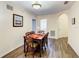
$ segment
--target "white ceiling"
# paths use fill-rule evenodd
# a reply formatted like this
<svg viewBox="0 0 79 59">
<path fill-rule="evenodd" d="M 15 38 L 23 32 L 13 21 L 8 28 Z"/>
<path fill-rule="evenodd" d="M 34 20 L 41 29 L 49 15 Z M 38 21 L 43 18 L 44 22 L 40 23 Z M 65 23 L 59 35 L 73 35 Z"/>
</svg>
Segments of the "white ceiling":
<svg viewBox="0 0 79 59">
<path fill-rule="evenodd" d="M 73 3 L 72 1 L 69 1 L 68 4 L 64 5 L 64 1 L 42 1 L 38 2 L 43 6 L 41 8 L 36 10 L 37 9 L 32 8 L 32 5 L 33 1 L 14 1 L 16 2 L 12 2 L 23 7 L 27 10 L 31 12 L 36 15 L 44 15 L 54 13 L 56 13 L 63 10 L 67 9 L 71 7 Z"/>
</svg>

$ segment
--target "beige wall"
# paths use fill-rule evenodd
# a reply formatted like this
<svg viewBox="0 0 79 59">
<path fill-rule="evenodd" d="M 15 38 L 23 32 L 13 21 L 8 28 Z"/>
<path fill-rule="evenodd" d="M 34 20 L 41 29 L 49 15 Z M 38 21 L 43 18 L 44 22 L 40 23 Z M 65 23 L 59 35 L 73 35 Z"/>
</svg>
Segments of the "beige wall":
<svg viewBox="0 0 79 59">
<path fill-rule="evenodd" d="M 78 1 L 74 3 L 70 9 L 63 11 L 56 14 L 48 15 L 47 16 L 41 16 L 39 17 L 40 20 L 41 18 L 46 18 L 48 20 L 48 31 L 53 30 L 53 29 L 56 30 L 57 34 L 56 34 L 56 38 L 63 37 L 63 33 L 67 33 L 64 35 L 67 36 L 68 33 L 68 42 L 74 50 L 79 55 L 79 33 L 78 32 L 79 32 L 79 14 L 78 11 L 79 11 L 79 2 Z M 75 17 L 76 20 L 76 24 L 75 25 L 72 25 L 72 18 L 74 18 Z M 67 17 L 61 14 L 66 14 L 68 16 L 68 21 L 66 19 L 67 19 Z M 69 22 L 65 24 L 65 22 Z M 62 15 L 62 17 L 59 16 Z M 67 27 L 67 24 L 68 24 L 68 27 Z M 66 28 L 66 29 L 63 29 L 63 28 Z M 61 24 L 59 25 L 59 24 Z M 58 26 L 56 27 L 56 26 Z M 66 32 L 66 31 L 68 31 Z M 60 17 L 60 18 L 59 17 Z M 58 25 L 57 25 L 58 24 Z"/>
<path fill-rule="evenodd" d="M 31 30 L 32 28 L 32 21 L 31 21 L 33 17 L 34 19 L 34 16 L 30 13 L 26 11 L 22 8 L 11 3 L 8 4 L 13 5 L 14 9 L 13 11 L 9 10 L 6 9 L 6 6 L 7 2 L 0 2 L 0 57 L 6 54 L 7 53 L 8 53 L 18 47 L 22 45 L 23 45 L 23 36 L 25 33 L 26 32 Z M 23 27 L 13 27 L 13 13 L 16 14 L 22 15 L 23 17 Z"/>
<path fill-rule="evenodd" d="M 79 30 L 79 12 L 78 14 L 79 8 L 79 2 L 78 1 L 74 3 L 70 9 L 63 11 L 57 14 L 66 14 L 68 17 L 68 42 L 70 45 L 74 50 L 77 54 L 79 57 L 79 32 L 78 34 Z M 76 21 L 75 19 L 76 23 L 75 25 L 72 25 L 72 18 L 74 18 L 75 16 Z M 58 30 L 58 32 L 59 32 L 59 31 Z"/>
<path fill-rule="evenodd" d="M 51 30 L 54 30 L 56 33 L 55 37 L 54 35 L 53 38 L 57 38 L 57 15 L 55 14 L 56 15 L 52 14 L 50 15 L 45 15 L 37 16 L 37 27 L 41 26 L 39 24 L 41 23 L 39 23 L 41 19 L 47 19 L 47 32 L 49 32 L 49 34 Z M 49 36 L 50 38 L 50 33 Z"/>
<path fill-rule="evenodd" d="M 57 39 L 63 37 L 68 37 L 68 17 L 67 13 L 66 15 L 67 11 L 63 11 L 56 14 L 44 15 L 42 15 L 37 17 L 37 27 L 39 27 L 39 23 L 41 19 L 47 19 L 47 31 L 50 32 L 51 30 L 55 30 L 56 35 L 55 33 L 55 35 L 56 36 L 51 38 L 56 38 Z M 49 37 L 51 37 L 50 35 L 49 33 Z"/>
<path fill-rule="evenodd" d="M 70 13 L 69 16 L 70 20 L 69 18 L 69 40 L 68 41 L 69 43 L 78 55 L 79 57 L 79 2 L 77 2 L 79 1 L 75 2 L 73 6 L 70 8 L 69 13 Z M 72 18 L 74 18 L 74 16 L 76 20 L 76 24 L 74 25 L 72 25 L 71 21 L 72 23 Z"/>
</svg>

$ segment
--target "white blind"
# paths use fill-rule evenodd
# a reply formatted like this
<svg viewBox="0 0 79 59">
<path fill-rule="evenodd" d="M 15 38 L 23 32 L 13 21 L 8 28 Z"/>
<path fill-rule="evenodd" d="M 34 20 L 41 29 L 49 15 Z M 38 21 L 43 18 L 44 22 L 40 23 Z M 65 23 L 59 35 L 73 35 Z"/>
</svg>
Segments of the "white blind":
<svg viewBox="0 0 79 59">
<path fill-rule="evenodd" d="M 46 31 L 47 29 L 47 19 L 43 19 L 41 20 L 40 21 L 40 30 L 42 30 Z"/>
</svg>

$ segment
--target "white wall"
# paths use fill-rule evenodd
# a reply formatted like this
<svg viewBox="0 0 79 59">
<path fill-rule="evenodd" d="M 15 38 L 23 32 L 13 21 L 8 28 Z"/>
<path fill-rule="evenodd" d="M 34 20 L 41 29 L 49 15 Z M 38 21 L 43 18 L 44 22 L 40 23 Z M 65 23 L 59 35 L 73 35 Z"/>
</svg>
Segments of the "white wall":
<svg viewBox="0 0 79 59">
<path fill-rule="evenodd" d="M 51 30 L 55 30 L 56 34 L 55 37 L 52 38 L 57 38 L 57 15 L 49 14 L 51 15 L 45 15 L 37 16 L 37 27 L 41 26 L 38 24 L 40 24 L 40 20 L 43 19 L 47 19 L 47 32 L 51 33 L 50 32 Z M 49 35 L 50 37 L 50 34 Z"/>
<path fill-rule="evenodd" d="M 79 32 L 79 14 L 78 11 L 79 11 L 79 2 L 78 1 L 74 3 L 70 9 L 60 12 L 56 14 L 52 14 L 52 15 L 39 16 L 39 18 L 38 19 L 43 19 L 46 18 L 48 20 L 48 31 L 50 31 L 50 30 L 56 30 L 57 34 L 56 34 L 56 38 L 63 37 L 63 32 L 65 33 L 64 31 L 63 32 L 61 32 L 62 28 L 64 28 L 64 23 L 65 23 L 65 21 L 67 19 L 67 17 L 65 17 L 64 15 L 62 17 L 59 18 L 60 15 L 65 14 L 68 16 L 68 29 L 67 26 L 66 27 L 67 30 L 64 29 L 65 31 L 68 31 L 68 33 L 66 32 L 66 34 L 65 35 L 67 35 L 68 34 L 68 43 L 71 45 L 72 48 L 74 49 L 74 51 L 78 54 L 79 57 L 79 33 L 78 32 Z M 75 17 L 76 20 L 76 24 L 75 25 L 72 25 L 72 18 L 74 18 Z M 56 21 L 62 19 L 62 22 L 61 21 Z M 57 24 L 62 24 L 58 26 Z M 58 27 L 60 26 L 60 31 Z M 61 25 L 63 24 L 63 26 L 61 27 Z M 66 18 L 66 19 L 65 19 Z M 58 22 L 58 23 L 57 22 Z M 67 24 L 67 23 L 66 23 Z M 57 26 L 57 27 L 56 26 Z"/>
<path fill-rule="evenodd" d="M 78 55 L 79 57 L 79 2 L 77 2 L 79 1 L 75 2 L 73 6 L 70 8 L 69 13 L 70 13 L 69 16 L 70 20 L 69 18 L 69 40 L 68 41 L 71 46 L 75 51 Z M 76 24 L 74 25 L 72 25 L 71 21 L 72 23 L 72 18 L 74 18 L 74 16 L 76 20 Z"/>
<path fill-rule="evenodd" d="M 41 19 L 47 19 L 47 31 L 50 32 L 51 30 L 55 30 L 56 33 L 54 38 L 58 39 L 59 38 L 64 37 L 68 37 L 68 14 L 67 16 L 68 11 L 64 10 L 66 11 L 64 11 L 54 14 L 46 15 L 42 15 L 37 17 L 37 28 L 39 25 L 39 23 Z M 50 35 L 49 33 L 49 37 L 52 37 Z"/>
<path fill-rule="evenodd" d="M 79 32 L 78 34 L 79 30 L 79 12 L 78 14 L 79 8 L 79 1 L 76 1 L 72 6 L 70 9 L 60 12 L 59 14 L 61 14 L 66 13 L 64 14 L 68 15 L 68 42 L 70 45 L 74 50 L 77 54 L 79 57 Z M 75 19 L 76 24 L 74 25 L 72 25 L 72 18 L 74 18 L 75 16 L 76 21 Z"/>
<path fill-rule="evenodd" d="M 26 11 L 22 8 L 11 3 L 7 3 L 13 6 L 14 10 L 13 11 L 9 10 L 6 9 L 6 6 L 7 2 L 0 2 L 0 57 L 1 57 L 6 54 L 18 47 L 22 45 L 23 45 L 23 36 L 26 32 L 31 30 L 32 28 L 32 21 L 31 21 L 33 17 L 34 19 L 34 16 L 30 13 Z M 18 14 L 23 16 L 23 27 L 13 27 L 13 14 Z"/>
</svg>

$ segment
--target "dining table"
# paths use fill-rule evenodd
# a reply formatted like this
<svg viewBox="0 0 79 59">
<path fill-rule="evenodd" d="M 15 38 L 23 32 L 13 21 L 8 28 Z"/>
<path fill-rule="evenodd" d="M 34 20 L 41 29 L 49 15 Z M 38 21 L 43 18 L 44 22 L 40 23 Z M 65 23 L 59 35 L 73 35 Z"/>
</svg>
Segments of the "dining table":
<svg viewBox="0 0 79 59">
<path fill-rule="evenodd" d="M 33 42 L 37 42 L 39 44 L 39 48 L 40 56 L 41 58 L 42 51 L 43 47 L 42 49 L 43 40 L 45 36 L 45 34 L 35 33 L 33 34 L 26 35 L 30 37 L 31 37 Z M 24 41 L 24 52 L 25 52 L 26 40 L 25 38 Z M 24 37 L 25 37 L 25 36 L 24 35 Z M 29 39 L 28 38 L 28 40 L 29 40 Z"/>
<path fill-rule="evenodd" d="M 43 43 L 43 39 L 45 35 L 46 34 L 42 34 L 36 33 L 38 34 L 32 34 L 28 35 L 32 38 L 33 41 L 38 43 L 40 46 L 40 58 L 41 56 L 41 50 L 42 48 L 41 47 Z"/>
<path fill-rule="evenodd" d="M 42 40 L 44 38 L 45 34 L 30 34 L 29 36 L 34 40 Z"/>
</svg>

